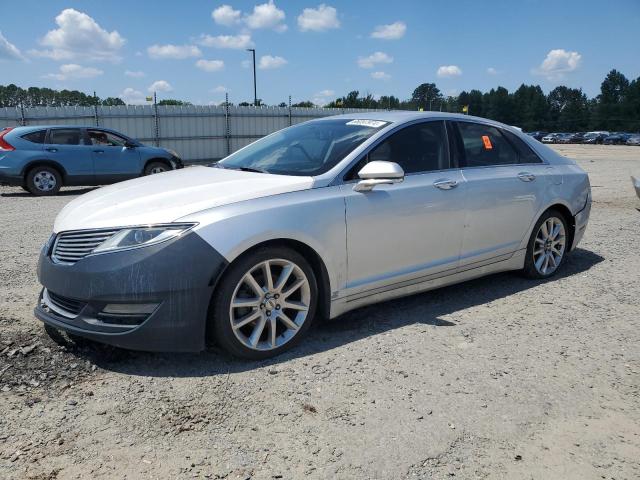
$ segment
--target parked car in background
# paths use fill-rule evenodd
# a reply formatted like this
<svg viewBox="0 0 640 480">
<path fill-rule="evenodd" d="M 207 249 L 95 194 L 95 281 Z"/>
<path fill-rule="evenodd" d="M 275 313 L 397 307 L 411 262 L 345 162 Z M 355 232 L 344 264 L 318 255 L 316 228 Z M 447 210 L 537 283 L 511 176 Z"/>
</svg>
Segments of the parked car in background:
<svg viewBox="0 0 640 480">
<path fill-rule="evenodd" d="M 629 137 L 626 142 L 627 145 L 640 146 L 640 135 L 633 135 Z"/>
<path fill-rule="evenodd" d="M 606 131 L 602 131 L 600 132 L 589 132 L 584 135 L 582 142 L 584 144 L 602 144 L 604 140 L 610 133 Z"/>
<path fill-rule="evenodd" d="M 39 254 L 38 277 L 43 287 L 34 314 L 49 326 L 102 342 L 139 350 L 203 350 L 207 334 L 229 353 L 254 360 L 274 356 L 300 342 L 316 317 L 334 318 L 355 308 L 507 270 L 521 270 L 526 277 L 545 280 L 558 272 L 585 232 L 592 204 L 588 176 L 576 163 L 507 125 L 481 118 L 435 112 L 376 112 L 332 116 L 299 124 L 264 137 L 211 166 L 200 166 L 134 180 L 92 191 L 68 203 L 57 216 L 50 239 Z M 559 287 L 544 282 L 538 287 L 555 292 Z"/>
<path fill-rule="evenodd" d="M 561 133 L 550 133 L 543 137 L 542 136 L 541 142 L 544 143 L 557 143 L 556 141 L 559 136 L 564 135 Z"/>
<path fill-rule="evenodd" d="M 603 144 L 620 145 L 625 144 L 628 139 L 632 136 L 632 134 L 619 132 L 615 132 L 607 136 L 603 140 Z"/>
<path fill-rule="evenodd" d="M 555 137 L 555 142 L 552 143 L 564 144 L 568 144 L 575 143 L 574 138 L 574 134 L 570 133 L 562 133 Z"/>
<path fill-rule="evenodd" d="M 541 141 L 544 136 L 548 135 L 548 132 L 538 131 L 533 131 L 535 132 L 530 132 L 526 134 L 539 141 Z"/>
<path fill-rule="evenodd" d="M 55 195 L 62 186 L 98 185 L 109 184 L 141 176 L 182 168 L 183 164 L 177 153 L 167 149 L 147 146 L 111 129 L 96 127 L 72 126 L 29 126 L 25 127 L 4 128 L 0 133 L 0 183 L 22 187 L 35 195 Z"/>
<path fill-rule="evenodd" d="M 572 133 L 572 139 L 571 137 L 572 142 L 570 143 L 582 143 L 583 140 L 586 133 L 587 132 L 575 132 L 577 133 Z"/>
</svg>

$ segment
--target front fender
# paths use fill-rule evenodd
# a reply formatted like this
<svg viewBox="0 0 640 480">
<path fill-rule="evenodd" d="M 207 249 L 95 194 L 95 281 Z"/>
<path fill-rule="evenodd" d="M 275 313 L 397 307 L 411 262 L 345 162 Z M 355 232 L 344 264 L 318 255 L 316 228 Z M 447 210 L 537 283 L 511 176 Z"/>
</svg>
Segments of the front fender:
<svg viewBox="0 0 640 480">
<path fill-rule="evenodd" d="M 284 239 L 301 242 L 315 251 L 325 264 L 332 293 L 344 288 L 347 267 L 345 209 L 343 198 L 338 187 L 324 187 L 277 195 L 240 202 L 215 208 L 183 217 L 181 221 L 199 222 L 194 231 L 215 249 L 222 254 L 229 263 L 254 246 L 271 240 Z"/>
</svg>

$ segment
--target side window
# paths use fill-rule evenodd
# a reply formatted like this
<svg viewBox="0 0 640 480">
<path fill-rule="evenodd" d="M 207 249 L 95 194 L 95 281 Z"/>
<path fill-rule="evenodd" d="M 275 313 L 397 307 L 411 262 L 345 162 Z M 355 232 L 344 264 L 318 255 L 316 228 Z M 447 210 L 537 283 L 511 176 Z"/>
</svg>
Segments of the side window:
<svg viewBox="0 0 640 480">
<path fill-rule="evenodd" d="M 23 135 L 21 138 L 33 143 L 42 144 L 44 143 L 46 135 L 46 130 L 38 130 L 40 131 L 36 131 Z"/>
<path fill-rule="evenodd" d="M 509 165 L 518 163 L 518 155 L 516 151 L 497 128 L 486 125 L 467 122 L 457 122 L 458 127 L 463 145 L 464 155 L 464 166 L 469 167 L 489 166 L 498 165 Z"/>
<path fill-rule="evenodd" d="M 127 141 L 124 138 L 109 132 L 98 130 L 88 130 L 88 134 L 92 145 L 111 146 L 115 146 L 120 147 L 125 145 Z"/>
<path fill-rule="evenodd" d="M 516 149 L 519 156 L 518 163 L 522 164 L 531 163 L 542 163 L 542 161 L 538 155 L 521 139 L 516 135 L 504 129 L 502 132 Z"/>
<path fill-rule="evenodd" d="M 445 124 L 441 121 L 432 121 L 409 126 L 393 134 L 377 146 L 348 171 L 344 177 L 345 181 L 357 180 L 359 171 L 370 161 L 391 161 L 399 164 L 407 174 L 441 170 L 450 168 L 448 151 L 445 132 Z"/>
<path fill-rule="evenodd" d="M 77 145 L 81 144 L 81 133 L 79 129 L 51 129 L 49 135 L 49 144 L 66 145 Z"/>
</svg>

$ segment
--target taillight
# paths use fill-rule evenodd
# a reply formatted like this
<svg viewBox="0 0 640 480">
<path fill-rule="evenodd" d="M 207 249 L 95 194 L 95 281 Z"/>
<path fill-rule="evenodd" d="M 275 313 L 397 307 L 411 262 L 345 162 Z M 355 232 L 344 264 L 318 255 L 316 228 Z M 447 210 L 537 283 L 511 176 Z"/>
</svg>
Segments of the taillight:
<svg viewBox="0 0 640 480">
<path fill-rule="evenodd" d="M 0 151 L 12 151 L 16 149 L 4 139 L 4 136 L 8 133 L 13 129 L 11 126 L 0 131 Z"/>
</svg>

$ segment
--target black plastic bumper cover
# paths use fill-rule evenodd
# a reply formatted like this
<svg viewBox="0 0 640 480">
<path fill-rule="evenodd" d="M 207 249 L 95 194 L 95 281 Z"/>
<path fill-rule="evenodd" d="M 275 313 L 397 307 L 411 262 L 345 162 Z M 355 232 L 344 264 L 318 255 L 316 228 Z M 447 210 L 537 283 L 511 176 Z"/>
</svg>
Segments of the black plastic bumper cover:
<svg viewBox="0 0 640 480">
<path fill-rule="evenodd" d="M 78 316 L 71 319 L 43 309 L 39 302 L 34 311 L 36 317 L 46 324 L 92 340 L 128 349 L 150 351 L 199 351 L 204 349 L 208 306 L 215 283 L 227 264 L 226 259 L 195 233 L 191 232 L 175 240 L 148 247 L 97 255 L 90 255 L 71 265 L 57 264 L 52 261 L 47 252 L 41 252 L 38 267 L 38 277 L 42 286 L 59 295 L 88 302 Z M 107 303 L 159 303 L 158 308 L 140 325 L 124 331 L 101 327 L 95 321 L 95 314 Z"/>
</svg>

